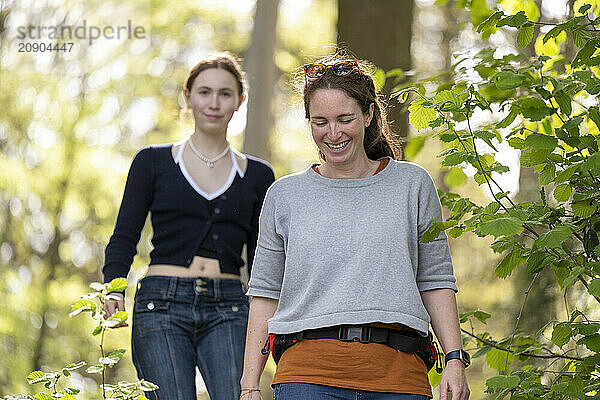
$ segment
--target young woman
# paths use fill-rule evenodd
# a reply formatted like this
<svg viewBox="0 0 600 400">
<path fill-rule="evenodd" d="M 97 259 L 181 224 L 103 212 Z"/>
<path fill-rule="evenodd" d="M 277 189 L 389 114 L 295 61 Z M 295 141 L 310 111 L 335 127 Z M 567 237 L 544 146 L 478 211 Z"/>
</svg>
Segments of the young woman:
<svg viewBox="0 0 600 400">
<path fill-rule="evenodd" d="M 455 295 L 456 287 L 446 237 L 443 233 L 433 242 L 421 243 L 419 239 L 431 224 L 442 219 L 440 202 L 431 177 L 424 169 L 412 163 L 397 160 L 398 154 L 371 76 L 355 59 L 333 56 L 305 67 L 304 104 L 314 140 L 324 163 L 276 181 L 268 191 L 260 218 L 259 238 L 248 294 L 252 296 L 245 354 L 244 371 L 241 382 L 242 400 L 260 400 L 258 384 L 266 359 L 269 334 L 276 334 L 274 356 L 288 346 L 281 356 L 273 382 L 276 399 L 426 399 L 432 397 L 426 365 L 420 356 L 425 350 L 430 322 L 446 354 L 446 364 L 440 387 L 442 400 L 452 391 L 452 400 L 466 400 L 469 393 L 464 371 L 469 357 L 462 349 Z"/>
<path fill-rule="evenodd" d="M 229 400 L 239 397 L 248 307 L 248 301 L 242 289 L 240 270 L 244 263 L 241 256 L 243 245 L 246 244 L 248 266 L 252 265 L 257 238 L 258 218 L 266 191 L 275 178 L 267 162 L 233 151 L 225 137 L 229 121 L 244 100 L 244 82 L 240 67 L 231 55 L 222 54 L 202 61 L 191 70 L 184 89 L 185 99 L 194 116 L 195 130 L 187 140 L 174 144 L 151 146 L 141 150 L 132 162 L 114 232 L 107 247 L 103 271 L 105 282 L 127 276 L 147 216 L 150 211 L 153 230 L 151 260 L 146 276 L 138 282 L 133 315 L 132 342 L 133 361 L 139 377 L 157 384 L 160 388 L 149 396 L 154 399 L 167 400 L 187 400 L 196 398 L 195 367 L 199 368 L 211 398 L 215 400 Z M 118 300 L 107 301 L 104 306 L 107 317 L 124 308 L 123 296 Z"/>
</svg>

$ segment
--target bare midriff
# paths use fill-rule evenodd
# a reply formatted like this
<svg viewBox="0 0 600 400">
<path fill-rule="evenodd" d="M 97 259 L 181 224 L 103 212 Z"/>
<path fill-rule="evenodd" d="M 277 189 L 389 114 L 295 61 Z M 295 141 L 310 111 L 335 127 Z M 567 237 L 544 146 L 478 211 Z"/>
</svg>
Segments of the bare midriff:
<svg viewBox="0 0 600 400">
<path fill-rule="evenodd" d="M 167 264 L 153 264 L 148 269 L 145 276 L 165 276 L 188 277 L 200 277 L 216 279 L 240 279 L 239 275 L 221 272 L 219 261 L 215 259 L 197 256 L 194 257 L 188 268 L 180 266 Z"/>
</svg>

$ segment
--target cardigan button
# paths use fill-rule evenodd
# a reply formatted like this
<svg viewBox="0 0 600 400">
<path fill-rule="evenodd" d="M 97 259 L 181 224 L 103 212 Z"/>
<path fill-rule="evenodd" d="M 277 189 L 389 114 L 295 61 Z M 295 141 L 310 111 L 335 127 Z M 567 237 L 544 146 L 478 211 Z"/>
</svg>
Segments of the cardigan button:
<svg viewBox="0 0 600 400">
<path fill-rule="evenodd" d="M 218 240 L 219 237 L 218 234 L 213 234 L 212 237 L 213 240 Z"/>
<path fill-rule="evenodd" d="M 214 211 L 214 213 L 218 215 L 218 213 L 219 215 L 221 211 L 220 208 L 215 208 Z"/>
<path fill-rule="evenodd" d="M 221 198 L 223 200 L 227 200 L 227 196 L 226 195 L 222 195 Z"/>
<path fill-rule="evenodd" d="M 152 310 L 156 307 L 155 306 L 153 302 L 149 302 L 146 307 L 147 307 L 148 310 Z"/>
</svg>

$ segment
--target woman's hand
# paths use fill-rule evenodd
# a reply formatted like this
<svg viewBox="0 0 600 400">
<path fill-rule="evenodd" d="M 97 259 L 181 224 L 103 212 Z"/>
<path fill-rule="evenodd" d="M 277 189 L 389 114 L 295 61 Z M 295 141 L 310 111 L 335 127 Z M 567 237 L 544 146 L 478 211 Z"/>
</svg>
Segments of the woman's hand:
<svg viewBox="0 0 600 400">
<path fill-rule="evenodd" d="M 119 311 L 125 311 L 124 295 L 121 293 L 111 293 L 110 296 L 117 297 L 119 299 L 115 300 L 110 299 L 106 300 L 103 306 L 104 315 L 104 319 L 108 319 L 114 314 Z M 114 327 L 116 328 L 129 326 L 124 322 Z"/>
<path fill-rule="evenodd" d="M 452 392 L 452 400 L 468 400 L 470 393 L 467 382 L 465 372 L 465 367 L 461 360 L 453 359 L 448 362 L 442 374 L 441 381 L 439 386 L 440 390 L 440 400 L 448 400 L 448 392 Z"/>
</svg>

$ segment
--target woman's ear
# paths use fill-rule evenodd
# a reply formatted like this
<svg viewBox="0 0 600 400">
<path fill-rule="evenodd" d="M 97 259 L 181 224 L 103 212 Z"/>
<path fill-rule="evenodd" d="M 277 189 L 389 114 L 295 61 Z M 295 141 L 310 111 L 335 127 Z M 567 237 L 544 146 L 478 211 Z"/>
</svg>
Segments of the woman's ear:
<svg viewBox="0 0 600 400">
<path fill-rule="evenodd" d="M 372 120 L 374 113 L 374 103 L 371 103 L 367 112 L 368 113 L 365 113 L 366 118 L 365 119 L 365 127 L 368 127 L 370 124 Z"/>
<path fill-rule="evenodd" d="M 241 99 L 240 97 L 240 101 L 236 109 L 236 112 L 245 100 L 246 98 L 245 94 L 242 94 Z"/>
<path fill-rule="evenodd" d="M 189 92 L 187 88 L 184 88 L 183 93 L 186 104 L 188 108 L 191 108 L 189 101 Z"/>
</svg>

